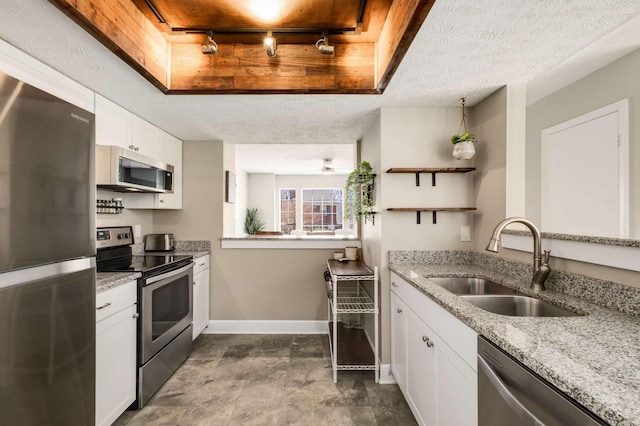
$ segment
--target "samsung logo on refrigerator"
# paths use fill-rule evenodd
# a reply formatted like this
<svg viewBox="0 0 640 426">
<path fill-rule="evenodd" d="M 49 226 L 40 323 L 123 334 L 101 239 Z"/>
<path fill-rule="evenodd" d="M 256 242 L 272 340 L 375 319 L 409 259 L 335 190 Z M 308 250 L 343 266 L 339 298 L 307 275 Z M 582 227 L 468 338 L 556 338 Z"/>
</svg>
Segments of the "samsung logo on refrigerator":
<svg viewBox="0 0 640 426">
<path fill-rule="evenodd" d="M 78 115 L 74 113 L 70 113 L 71 116 L 76 119 L 84 122 L 88 124 L 90 124 L 90 121 L 86 118 Z"/>
</svg>

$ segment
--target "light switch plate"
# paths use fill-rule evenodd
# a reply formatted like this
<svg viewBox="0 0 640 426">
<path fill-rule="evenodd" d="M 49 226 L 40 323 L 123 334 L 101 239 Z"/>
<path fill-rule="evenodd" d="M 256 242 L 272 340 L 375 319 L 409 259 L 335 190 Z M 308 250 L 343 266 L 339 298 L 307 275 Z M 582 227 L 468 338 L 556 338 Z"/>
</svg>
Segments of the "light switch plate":
<svg viewBox="0 0 640 426">
<path fill-rule="evenodd" d="M 471 241 L 470 228 L 470 226 L 461 226 L 460 231 L 460 241 L 467 242 Z"/>
<path fill-rule="evenodd" d="M 134 237 L 140 237 L 141 235 L 141 225 L 135 225 L 133 226 L 134 230 Z"/>
</svg>

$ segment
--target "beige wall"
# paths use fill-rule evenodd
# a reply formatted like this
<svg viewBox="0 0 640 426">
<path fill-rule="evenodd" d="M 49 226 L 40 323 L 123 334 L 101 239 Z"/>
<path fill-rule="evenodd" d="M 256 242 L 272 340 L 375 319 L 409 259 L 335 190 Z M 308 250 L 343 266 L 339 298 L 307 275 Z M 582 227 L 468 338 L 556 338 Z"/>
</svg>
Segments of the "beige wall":
<svg viewBox="0 0 640 426">
<path fill-rule="evenodd" d="M 477 170 L 474 184 L 475 200 L 478 211 L 474 216 L 473 250 L 493 255 L 495 254 L 485 251 L 485 247 L 496 224 L 505 217 L 506 201 L 505 197 L 506 179 L 506 124 L 509 118 L 507 112 L 507 100 L 509 88 L 505 87 L 473 107 L 473 132 L 481 142 L 477 144 L 476 166 Z M 551 267 L 555 270 L 569 272 L 615 282 L 640 288 L 640 273 L 631 271 L 553 257 L 552 253 Z M 506 249 L 500 249 L 496 256 L 532 263 L 532 257 L 530 253 Z"/>
<path fill-rule="evenodd" d="M 527 179 L 526 183 L 527 201 L 527 215 L 540 224 L 540 163 L 541 159 L 540 136 L 542 130 L 621 100 L 625 98 L 629 98 L 629 110 L 630 138 L 629 142 L 630 162 L 630 236 L 635 239 L 640 239 L 640 77 L 640 49 L 639 49 L 529 106 L 526 111 L 527 127 L 526 152 L 527 158 Z"/>
<path fill-rule="evenodd" d="M 122 198 L 125 208 L 121 214 L 96 214 L 96 227 L 105 227 L 137 225 L 141 225 L 141 236 L 135 238 L 135 243 L 142 242 L 143 236 L 154 232 L 153 227 L 153 210 L 139 209 L 126 209 L 126 199 L 123 193 L 99 190 L 96 194 L 96 199 L 103 199 Z"/>
<path fill-rule="evenodd" d="M 155 211 L 154 216 L 154 231 L 159 232 L 174 232 L 178 239 L 197 240 L 210 240 L 212 248 L 210 273 L 211 281 L 210 318 L 218 320 L 319 320 L 326 319 L 326 297 L 322 275 L 333 250 L 223 249 L 219 246 L 223 232 L 223 206 L 224 174 L 223 141 L 198 141 L 183 143 L 184 184 L 183 209 L 176 211 Z"/>
<path fill-rule="evenodd" d="M 275 180 L 275 175 L 270 173 L 249 173 L 247 176 L 247 208 L 257 208 L 260 219 L 265 223 L 264 230 L 270 231 L 277 230 L 276 213 Z"/>
<path fill-rule="evenodd" d="M 448 141 L 460 124 L 461 108 L 383 108 L 379 116 L 361 140 L 361 158 L 370 162 L 378 176 L 376 180 L 376 212 L 375 225 L 370 223 L 363 226 L 363 236 L 364 258 L 370 266 L 378 266 L 380 271 L 380 303 L 381 363 L 389 363 L 390 357 L 388 251 L 393 250 L 444 250 L 449 249 L 472 250 L 471 242 L 460 242 L 460 226 L 472 224 L 472 214 L 463 212 L 439 212 L 437 218 L 437 224 L 432 224 L 431 213 L 423 213 L 420 225 L 416 224 L 416 212 L 389 212 L 388 207 L 467 207 L 473 205 L 473 173 L 437 175 L 437 186 L 431 186 L 431 175 L 421 174 L 421 186 L 415 187 L 415 174 L 389 174 L 385 171 L 393 167 L 467 167 L 473 165 L 473 161 L 459 161 L 452 158 L 453 145 Z"/>
</svg>

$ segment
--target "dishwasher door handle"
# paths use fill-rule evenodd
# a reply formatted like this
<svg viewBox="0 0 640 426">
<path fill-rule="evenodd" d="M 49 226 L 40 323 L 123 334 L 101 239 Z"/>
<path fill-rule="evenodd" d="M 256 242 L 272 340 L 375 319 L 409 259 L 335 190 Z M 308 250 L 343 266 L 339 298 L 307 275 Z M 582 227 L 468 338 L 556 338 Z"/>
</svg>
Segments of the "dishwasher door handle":
<svg viewBox="0 0 640 426">
<path fill-rule="evenodd" d="M 478 354 L 478 367 L 487 377 L 490 382 L 495 388 L 502 398 L 517 415 L 533 426 L 545 426 L 545 424 L 541 421 L 530 411 L 509 391 L 507 387 L 497 374 L 485 360 Z"/>
</svg>

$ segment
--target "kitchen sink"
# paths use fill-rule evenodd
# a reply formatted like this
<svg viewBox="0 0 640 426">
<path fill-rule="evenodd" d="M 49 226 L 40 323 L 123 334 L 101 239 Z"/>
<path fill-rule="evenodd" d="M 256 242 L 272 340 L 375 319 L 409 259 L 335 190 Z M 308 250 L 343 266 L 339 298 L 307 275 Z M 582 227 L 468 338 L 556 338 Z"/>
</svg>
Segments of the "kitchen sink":
<svg viewBox="0 0 640 426">
<path fill-rule="evenodd" d="M 429 277 L 428 279 L 434 283 L 457 295 L 474 295 L 497 294 L 512 294 L 516 293 L 516 290 L 503 286 L 487 279 L 472 277 Z"/>
<path fill-rule="evenodd" d="M 521 295 L 460 295 L 461 298 L 483 310 L 501 315 L 525 317 L 564 317 L 581 316 L 578 314 L 532 297 Z"/>
</svg>

